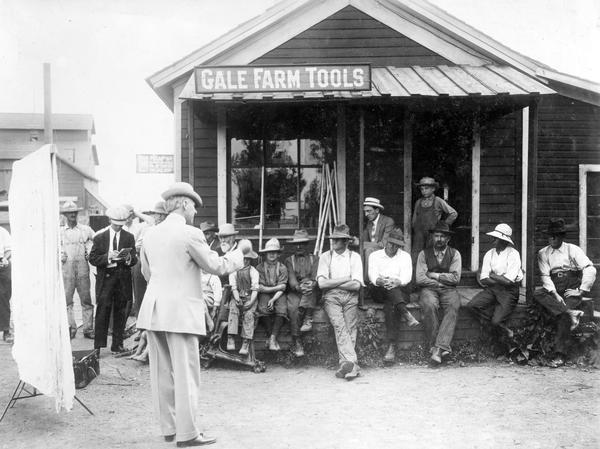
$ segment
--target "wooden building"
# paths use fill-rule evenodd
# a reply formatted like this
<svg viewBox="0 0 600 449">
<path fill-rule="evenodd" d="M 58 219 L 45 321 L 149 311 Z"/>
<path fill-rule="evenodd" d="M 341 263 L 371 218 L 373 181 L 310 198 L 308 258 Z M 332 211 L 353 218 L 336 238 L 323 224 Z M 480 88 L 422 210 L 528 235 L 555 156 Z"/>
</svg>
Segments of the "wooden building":
<svg viewBox="0 0 600 449">
<path fill-rule="evenodd" d="M 58 150 L 58 171 L 59 191 L 60 199 L 76 201 L 84 210 L 83 215 L 102 215 L 107 207 L 106 202 L 100 197 L 98 189 L 99 180 L 95 176 L 95 169 L 99 163 L 96 145 L 91 141 L 95 131 L 93 116 L 85 114 L 53 114 L 53 141 Z M 44 119 L 42 113 L 0 113 L 0 224 L 8 225 L 8 216 L 6 203 L 12 172 L 12 163 L 41 148 L 44 138 Z"/>
<path fill-rule="evenodd" d="M 323 162 L 336 163 L 341 196 L 341 213 L 355 234 L 362 225 L 361 205 L 364 196 L 378 196 L 396 222 L 402 225 L 410 249 L 410 219 L 417 192 L 413 183 L 423 176 L 433 176 L 444 186 L 440 191 L 459 212 L 454 243 L 460 250 L 467 270 L 476 271 L 490 242 L 485 234 L 501 221 L 513 227 L 516 245 L 525 261 L 527 289 L 535 287 L 535 251 L 546 243 L 541 231 L 551 216 L 563 216 L 571 227 L 567 239 L 580 244 L 596 263 L 600 263 L 600 85 L 562 73 L 506 47 L 423 0 L 285 0 L 148 78 L 148 83 L 174 113 L 176 178 L 193 184 L 205 201 L 202 219 L 234 223 L 250 236 L 257 233 L 261 167 L 266 166 L 267 220 L 265 235 L 289 236 L 297 226 L 316 232 L 315 195 Z"/>
</svg>

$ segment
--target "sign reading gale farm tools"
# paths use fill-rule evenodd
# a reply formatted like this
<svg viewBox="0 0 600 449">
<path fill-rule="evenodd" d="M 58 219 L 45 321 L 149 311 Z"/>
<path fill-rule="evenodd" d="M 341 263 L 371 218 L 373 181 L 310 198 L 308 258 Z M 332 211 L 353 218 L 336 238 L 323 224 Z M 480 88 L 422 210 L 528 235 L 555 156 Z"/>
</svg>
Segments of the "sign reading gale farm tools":
<svg viewBox="0 0 600 449">
<path fill-rule="evenodd" d="M 136 154 L 136 172 L 142 174 L 157 174 L 174 173 L 174 155 L 170 154 Z"/>
<path fill-rule="evenodd" d="M 302 91 L 338 91 L 343 90 L 358 91 L 371 89 L 371 70 L 370 65 L 364 64 L 362 65 L 321 65 L 299 66 L 247 66 L 197 67 L 195 71 L 196 93 L 201 94 L 248 92 L 279 92 Z"/>
</svg>

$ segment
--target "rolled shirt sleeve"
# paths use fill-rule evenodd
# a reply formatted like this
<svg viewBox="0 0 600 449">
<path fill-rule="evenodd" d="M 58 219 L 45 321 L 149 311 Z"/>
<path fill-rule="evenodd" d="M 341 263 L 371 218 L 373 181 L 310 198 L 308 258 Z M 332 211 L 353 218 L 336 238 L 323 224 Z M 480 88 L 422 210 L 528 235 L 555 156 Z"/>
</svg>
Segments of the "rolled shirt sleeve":
<svg viewBox="0 0 600 449">
<path fill-rule="evenodd" d="M 543 288 L 547 291 L 552 293 L 556 291 L 556 288 L 550 276 L 550 267 L 547 249 L 547 247 L 540 250 L 537 255 L 538 261 L 538 265 L 542 282 Z"/>
<path fill-rule="evenodd" d="M 237 292 L 237 272 L 231 272 L 228 277 L 230 286 L 232 290 L 236 290 Z"/>
<path fill-rule="evenodd" d="M 329 266 L 331 258 L 331 253 L 329 250 L 328 252 L 322 253 L 319 259 L 317 271 L 316 276 L 317 279 L 321 277 L 328 279 L 330 278 L 329 271 Z"/>
<path fill-rule="evenodd" d="M 485 253 L 484 257 L 481 270 L 480 279 L 488 279 L 491 271 L 491 251 L 495 251 L 493 249 Z"/>
<path fill-rule="evenodd" d="M 571 257 L 576 264 L 578 269 L 582 270 L 582 280 L 580 288 L 581 290 L 590 291 L 595 281 L 596 277 L 596 269 L 593 265 L 592 261 L 587 256 L 579 246 L 575 245 L 570 245 L 570 253 Z"/>
<path fill-rule="evenodd" d="M 257 270 L 253 267 L 252 266 L 250 270 L 251 286 L 251 290 L 256 291 L 258 291 L 259 287 L 259 274 Z"/>
<path fill-rule="evenodd" d="M 412 260 L 410 255 L 406 252 L 402 251 L 400 258 L 400 272 L 399 279 L 402 286 L 408 285 L 412 279 Z"/>
<path fill-rule="evenodd" d="M 350 260 L 351 276 L 352 280 L 356 280 L 364 287 L 363 267 L 361 258 L 358 253 L 352 252 L 351 251 Z"/>
<path fill-rule="evenodd" d="M 214 301 L 214 306 L 217 307 L 221 304 L 222 296 L 222 285 L 220 280 L 218 276 L 216 276 L 212 275 L 209 280 L 209 283 L 211 287 L 213 293 Z"/>
<path fill-rule="evenodd" d="M 440 201 L 440 205 L 443 212 L 447 214 L 445 221 L 448 225 L 452 225 L 456 219 L 457 219 L 458 215 L 457 211 L 452 207 L 444 200 L 443 199 L 438 197 Z"/>
<path fill-rule="evenodd" d="M 420 251 L 420 252 L 417 258 L 415 278 L 417 285 L 422 286 L 430 286 L 437 287 L 439 283 L 427 276 L 428 269 L 425 256 L 424 251 Z"/>
<path fill-rule="evenodd" d="M 380 270 L 379 271 L 380 256 L 379 251 L 375 251 L 369 255 L 368 264 L 368 277 L 370 282 L 374 285 L 376 285 L 376 281 L 379 276 Z"/>
<path fill-rule="evenodd" d="M 511 249 L 510 250 L 507 256 L 507 264 L 505 273 L 503 275 L 509 280 L 513 282 L 519 282 L 522 278 L 521 261 L 519 252 L 516 249 L 508 247 Z"/>
</svg>

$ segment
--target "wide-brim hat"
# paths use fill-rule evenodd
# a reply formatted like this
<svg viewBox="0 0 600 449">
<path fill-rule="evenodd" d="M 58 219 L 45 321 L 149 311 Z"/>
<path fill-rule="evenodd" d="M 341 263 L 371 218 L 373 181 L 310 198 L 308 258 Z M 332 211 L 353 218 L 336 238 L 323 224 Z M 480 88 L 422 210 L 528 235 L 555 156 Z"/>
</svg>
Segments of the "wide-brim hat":
<svg viewBox="0 0 600 449">
<path fill-rule="evenodd" d="M 352 239 L 352 236 L 350 234 L 350 230 L 348 226 L 344 224 L 339 224 L 341 225 L 334 226 L 333 232 L 327 237 L 330 239 Z"/>
<path fill-rule="evenodd" d="M 66 201 L 61 205 L 60 209 L 60 213 L 62 214 L 72 212 L 78 212 L 83 210 L 83 208 L 82 207 L 78 207 L 75 202 L 71 201 Z"/>
<path fill-rule="evenodd" d="M 450 230 L 449 225 L 442 221 L 436 224 L 433 228 L 429 230 L 429 233 L 434 234 L 432 233 L 438 232 L 450 235 L 454 234 L 454 232 Z"/>
<path fill-rule="evenodd" d="M 565 235 L 567 231 L 564 219 L 560 218 L 552 218 L 549 220 L 548 227 L 542 232 L 549 235 Z"/>
<path fill-rule="evenodd" d="M 165 205 L 166 207 L 165 201 L 160 201 L 156 203 L 152 209 L 149 209 L 143 212 L 146 214 L 160 214 L 167 215 L 168 213 L 166 210 Z"/>
<path fill-rule="evenodd" d="M 117 206 L 115 207 L 111 207 L 107 209 L 106 214 L 113 223 L 119 225 L 124 225 L 129 217 L 130 214 L 127 208 L 123 206 Z"/>
<path fill-rule="evenodd" d="M 437 188 L 439 187 L 439 183 L 433 178 L 429 177 L 424 177 L 420 179 L 420 181 L 415 185 L 419 187 L 422 186 L 431 186 Z"/>
<path fill-rule="evenodd" d="M 192 199 L 197 207 L 202 207 L 203 203 L 201 198 L 199 194 L 194 191 L 192 186 L 188 183 L 184 182 L 177 182 L 172 184 L 168 189 L 161 194 L 162 198 L 166 200 L 171 197 L 176 196 L 184 196 Z"/>
<path fill-rule="evenodd" d="M 236 231 L 233 224 L 229 223 L 226 223 L 221 225 L 217 228 L 219 237 L 225 237 L 239 234 L 239 231 Z"/>
<path fill-rule="evenodd" d="M 205 221 L 200 224 L 200 229 L 204 232 L 210 232 L 210 231 L 214 232 L 218 232 L 220 230 L 219 229 L 214 222 L 209 221 Z"/>
<path fill-rule="evenodd" d="M 379 199 L 372 197 L 366 197 L 363 203 L 363 206 L 370 206 L 378 208 L 381 210 L 385 209 L 384 208 Z"/>
<path fill-rule="evenodd" d="M 307 231 L 303 229 L 300 229 L 295 231 L 293 236 L 291 240 L 288 241 L 288 243 L 304 243 L 308 242 L 312 240 L 309 236 Z"/>
<path fill-rule="evenodd" d="M 512 228 L 508 225 L 504 223 L 500 223 L 502 224 L 497 225 L 493 231 L 486 233 L 486 234 L 498 239 L 502 240 L 514 245 L 514 243 L 511 238 L 512 234 Z"/>
<path fill-rule="evenodd" d="M 396 245 L 404 247 L 405 243 L 404 239 L 404 235 L 400 232 L 392 231 L 388 236 L 387 241 Z"/>
<path fill-rule="evenodd" d="M 256 259 L 259 257 L 257 253 L 252 249 L 252 242 L 248 242 L 250 243 L 250 249 L 244 256 L 244 258 L 252 259 Z"/>
<path fill-rule="evenodd" d="M 261 253 L 274 252 L 281 252 L 282 250 L 279 240 L 276 238 L 270 238 L 266 243 L 263 249 L 258 251 Z"/>
</svg>

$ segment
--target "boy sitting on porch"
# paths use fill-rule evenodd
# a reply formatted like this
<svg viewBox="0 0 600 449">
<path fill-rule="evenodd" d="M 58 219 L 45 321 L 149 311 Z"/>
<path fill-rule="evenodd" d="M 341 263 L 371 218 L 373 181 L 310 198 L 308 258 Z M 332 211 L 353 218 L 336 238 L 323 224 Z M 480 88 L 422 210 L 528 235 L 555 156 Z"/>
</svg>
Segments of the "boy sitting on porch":
<svg viewBox="0 0 600 449">
<path fill-rule="evenodd" d="M 420 324 L 405 307 L 410 301 L 410 293 L 408 286 L 412 277 L 412 261 L 410 255 L 401 249 L 404 245 L 404 237 L 401 229 L 395 228 L 389 235 L 384 249 L 373 252 L 369 258 L 368 277 L 374 288 L 374 295 L 376 299 L 384 304 L 384 314 L 386 331 L 385 338 L 388 348 L 383 361 L 392 364 L 395 360 L 395 346 L 399 337 L 399 324 L 400 318 L 405 319 L 410 327 Z"/>
<path fill-rule="evenodd" d="M 505 323 L 517 305 L 519 297 L 519 284 L 523 277 L 519 252 L 513 247 L 512 234 L 512 229 L 509 225 L 501 223 L 492 231 L 485 234 L 494 237 L 493 248 L 486 253 L 483 260 L 480 278 L 480 282 L 486 287 L 470 300 L 466 307 L 482 319 L 490 322 L 495 327 L 504 331 L 509 338 L 513 338 L 513 331 L 507 327 Z"/>
<path fill-rule="evenodd" d="M 453 208 L 443 199 L 438 197 L 434 194 L 440 184 L 430 177 L 423 177 L 417 185 L 423 197 L 416 201 L 412 218 L 412 228 L 413 232 L 412 245 L 412 249 L 413 261 L 418 256 L 419 252 L 432 244 L 431 235 L 430 231 L 434 228 L 439 221 L 443 220 L 448 226 L 452 225 L 458 216 L 457 211 Z"/>
<path fill-rule="evenodd" d="M 348 250 L 349 239 L 351 239 L 349 227 L 343 223 L 334 227 L 333 233 L 329 236 L 331 249 L 320 256 L 317 274 L 317 282 L 323 293 L 324 308 L 334 330 L 339 356 L 339 369 L 335 372 L 336 377 L 348 380 L 352 380 L 359 376 L 360 372 L 355 349 L 358 326 L 358 303 L 359 291 L 363 283 L 363 268 L 361 259 L 358 253 Z"/>
<path fill-rule="evenodd" d="M 259 272 L 251 265 L 251 261 L 257 259 L 258 255 L 251 249 L 244 257 L 244 267 L 237 271 L 229 274 L 229 283 L 231 287 L 231 292 L 233 300 L 229 304 L 228 330 L 227 351 L 233 351 L 236 349 L 235 340 L 235 336 L 238 335 L 239 319 L 240 314 L 242 314 L 242 328 L 241 332 L 242 344 L 239 355 L 247 355 L 249 350 L 249 345 L 253 338 L 255 326 L 255 315 L 257 307 L 257 303 L 259 284 Z"/>
<path fill-rule="evenodd" d="M 564 365 L 570 341 L 570 332 L 578 326 L 580 317 L 583 313 L 581 309 L 582 303 L 582 297 L 588 295 L 596 279 L 596 270 L 592 262 L 578 246 L 565 242 L 566 230 L 564 219 L 551 219 L 546 231 L 549 245 L 541 249 L 538 253 L 538 264 L 544 289 L 534 295 L 534 299 L 557 318 L 557 330 L 554 343 L 554 348 L 556 355 L 550 366 L 555 367 Z"/>
<path fill-rule="evenodd" d="M 316 306 L 316 276 L 318 265 L 318 258 L 306 250 L 310 239 L 306 230 L 296 230 L 290 243 L 295 245 L 294 253 L 285 260 L 285 264 L 288 271 L 289 283 L 287 298 L 287 307 L 292 337 L 294 341 L 294 355 L 300 357 L 304 355 L 300 333 L 312 331 L 312 321 L 313 311 Z"/>
<path fill-rule="evenodd" d="M 278 260 L 281 250 L 280 243 L 277 238 L 271 238 L 259 252 L 265 254 L 265 260 L 256 267 L 259 274 L 259 280 L 258 311 L 259 317 L 264 317 L 267 331 L 270 336 L 269 343 L 269 350 L 276 351 L 280 350 L 277 337 L 285 319 L 287 318 L 287 299 L 284 293 L 286 289 L 288 280 L 288 271 L 284 264 Z"/>
</svg>

